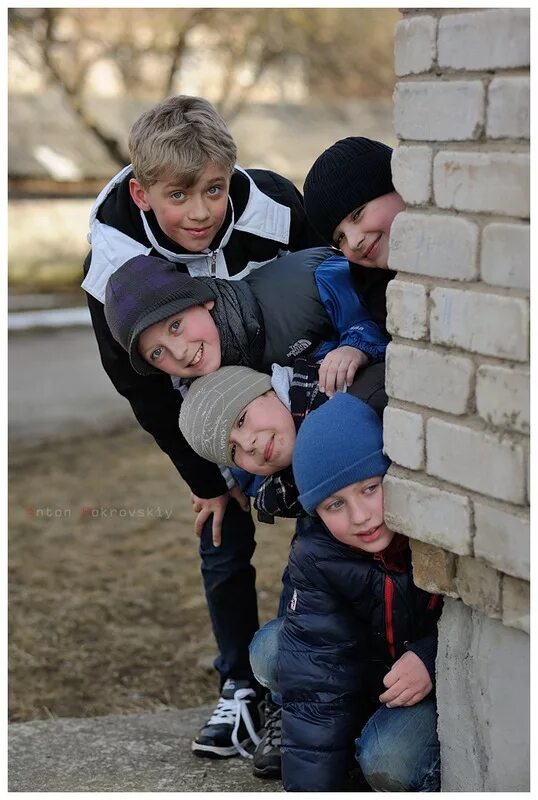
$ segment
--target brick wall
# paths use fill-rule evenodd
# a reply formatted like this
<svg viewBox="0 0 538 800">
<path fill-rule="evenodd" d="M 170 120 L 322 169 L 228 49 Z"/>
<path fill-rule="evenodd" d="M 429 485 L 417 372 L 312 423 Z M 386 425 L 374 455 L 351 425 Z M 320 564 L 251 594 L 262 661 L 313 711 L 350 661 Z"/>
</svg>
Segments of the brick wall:
<svg viewBox="0 0 538 800">
<path fill-rule="evenodd" d="M 460 600 L 468 609 L 525 634 L 529 629 L 529 175 L 529 11 L 525 9 L 404 9 L 395 36 L 394 126 L 400 144 L 393 153 L 393 180 L 407 207 L 392 224 L 389 266 L 399 273 L 388 289 L 388 327 L 394 338 L 387 355 L 387 389 L 390 399 L 384 420 L 386 450 L 393 463 L 386 480 L 386 518 L 393 528 L 411 536 L 416 583 L 424 588 L 447 595 L 446 608 Z M 482 771 L 482 784 L 467 789 L 499 789 Z M 445 771 L 445 791 L 457 785 Z M 450 730 L 445 733 L 445 754 L 450 750 Z"/>
</svg>

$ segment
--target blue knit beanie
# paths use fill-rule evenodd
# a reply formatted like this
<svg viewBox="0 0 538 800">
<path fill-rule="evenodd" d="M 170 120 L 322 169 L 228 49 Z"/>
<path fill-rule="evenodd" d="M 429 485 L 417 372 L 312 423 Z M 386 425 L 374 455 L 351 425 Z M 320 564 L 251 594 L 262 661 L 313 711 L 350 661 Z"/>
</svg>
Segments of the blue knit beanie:
<svg viewBox="0 0 538 800">
<path fill-rule="evenodd" d="M 317 506 L 325 499 L 346 486 L 376 476 L 384 476 L 391 462 L 383 452 L 383 433 L 381 421 L 373 409 L 362 401 L 346 393 L 338 392 L 327 402 L 306 417 L 299 430 L 293 453 L 293 473 L 299 493 L 299 501 L 308 513 L 313 514 Z"/>
</svg>

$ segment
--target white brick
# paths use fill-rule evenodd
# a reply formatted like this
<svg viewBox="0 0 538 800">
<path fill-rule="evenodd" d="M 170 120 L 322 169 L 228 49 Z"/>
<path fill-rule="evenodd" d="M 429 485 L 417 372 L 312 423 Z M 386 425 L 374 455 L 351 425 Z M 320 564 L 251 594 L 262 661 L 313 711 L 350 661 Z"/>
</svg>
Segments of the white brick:
<svg viewBox="0 0 538 800">
<path fill-rule="evenodd" d="M 530 580 L 530 529 L 528 516 L 519 516 L 475 501 L 474 508 L 475 529 L 474 548 L 475 555 L 482 558 L 498 570 L 526 580 Z"/>
<path fill-rule="evenodd" d="M 440 207 L 465 211 L 491 213 L 528 218 L 529 214 L 530 159 L 528 155 L 499 152 L 461 152 L 444 151 L 435 156 L 433 171 L 435 202 Z"/>
<path fill-rule="evenodd" d="M 530 587 L 528 583 L 509 576 L 504 576 L 502 592 L 502 601 L 503 607 L 502 620 L 504 625 L 516 628 L 528 634 L 530 633 Z"/>
<path fill-rule="evenodd" d="M 480 231 L 476 224 L 461 217 L 403 211 L 396 216 L 391 229 L 389 265 L 391 269 L 435 277 L 442 277 L 457 280 L 473 280 L 477 278 L 477 256 Z"/>
<path fill-rule="evenodd" d="M 530 421 L 530 376 L 528 371 L 488 365 L 482 365 L 477 369 L 476 402 L 478 414 L 487 422 L 498 427 L 525 433 L 529 433 Z"/>
<path fill-rule="evenodd" d="M 485 88 L 481 80 L 473 81 L 453 81 L 401 82 L 396 85 L 393 95 L 394 107 L 394 129 L 397 136 L 402 139 L 433 141 L 440 141 L 477 139 L 482 134 L 485 118 Z"/>
<path fill-rule="evenodd" d="M 525 224 L 499 223 L 495 222 L 488 225 L 483 229 L 481 255 L 481 276 L 484 281 L 490 284 L 499 286 L 523 289 L 530 289 L 530 226 Z"/>
<path fill-rule="evenodd" d="M 437 23 L 436 19 L 430 16 L 421 16 L 416 18 L 400 20 L 395 28 L 394 54 L 395 52 L 394 64 L 395 74 L 399 76 L 426 72 L 432 68 L 436 55 L 436 41 Z"/>
<path fill-rule="evenodd" d="M 415 403 L 455 414 L 462 414 L 466 412 L 471 394 L 471 387 L 474 370 L 474 366 L 471 360 L 464 357 L 440 353 L 424 348 L 418 348 L 393 342 L 387 348 L 386 389 L 388 396 L 401 400 Z"/>
<path fill-rule="evenodd" d="M 469 554 L 471 550 L 471 511 L 470 502 L 467 497 L 420 484 L 416 482 L 398 478 L 389 474 L 385 478 L 383 483 L 384 493 L 384 509 L 385 521 L 389 527 L 410 537 L 451 551 L 461 555 Z"/>
<path fill-rule="evenodd" d="M 383 426 L 384 448 L 390 459 L 394 462 L 404 467 L 416 470 L 422 469 L 424 465 L 424 431 L 423 420 L 420 414 L 389 406 L 385 409 L 383 417 Z"/>
<path fill-rule="evenodd" d="M 525 77 L 500 77 L 493 80 L 489 86 L 488 97 L 486 134 L 488 138 L 530 138 L 530 80 Z"/>
<path fill-rule="evenodd" d="M 427 473 L 458 485 L 498 499 L 521 504 L 525 502 L 525 460 L 522 446 L 506 438 L 501 439 L 496 435 L 430 417 L 426 426 L 427 458 Z"/>
<path fill-rule="evenodd" d="M 470 351 L 502 358 L 507 358 L 519 361 L 527 361 L 529 332 L 528 327 L 528 302 L 520 298 L 508 297 L 480 292 L 437 287 L 431 293 L 433 305 L 430 315 L 430 336 L 433 343 L 463 348 Z"/>
<path fill-rule="evenodd" d="M 391 164 L 392 180 L 396 190 L 407 204 L 416 205 L 430 203 L 432 188 L 432 171 L 433 153 L 430 147 L 421 145 L 413 146 L 400 146 L 393 150 Z"/>
<path fill-rule="evenodd" d="M 451 14 L 443 17 L 439 22 L 438 41 L 438 62 L 441 67 L 448 67 L 456 69 L 479 70 L 528 66 L 530 62 L 530 22 L 529 11 L 525 9 L 494 9 L 461 14 Z"/>
<path fill-rule="evenodd" d="M 386 296 L 387 300 L 387 329 L 392 335 L 415 340 L 425 339 L 428 333 L 428 320 L 427 291 L 422 284 L 412 283 L 393 279 L 388 283 Z"/>
</svg>

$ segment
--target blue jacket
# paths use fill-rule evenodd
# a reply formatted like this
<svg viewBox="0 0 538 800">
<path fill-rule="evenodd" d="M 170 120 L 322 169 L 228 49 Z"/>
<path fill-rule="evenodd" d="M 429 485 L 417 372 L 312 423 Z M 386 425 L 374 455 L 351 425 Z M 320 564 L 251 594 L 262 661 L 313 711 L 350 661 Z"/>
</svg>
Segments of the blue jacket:
<svg viewBox="0 0 538 800">
<path fill-rule="evenodd" d="M 379 704 L 378 696 L 385 690 L 382 680 L 393 664 L 407 650 L 412 650 L 422 659 L 433 681 L 437 646 L 437 622 L 441 609 L 440 596 L 429 594 L 413 585 L 410 552 L 407 538 L 397 534 L 388 548 L 375 556 L 352 549 L 333 538 L 318 518 L 311 518 L 293 542 L 288 565 L 294 592 L 279 638 L 279 683 L 283 698 L 282 736 L 283 782 L 286 791 L 342 791 L 345 787 L 355 739 L 360 733 L 366 707 L 372 713 Z"/>
<path fill-rule="evenodd" d="M 329 248 L 311 248 L 289 254 L 266 266 L 259 267 L 241 280 L 233 282 L 232 287 L 236 292 L 241 292 L 240 302 L 243 308 L 252 310 L 245 317 L 245 330 L 250 341 L 257 341 L 264 350 L 257 362 L 248 365 L 269 373 L 274 362 L 282 366 L 292 365 L 297 356 L 310 354 L 319 360 L 337 346 L 350 345 L 366 353 L 371 363 L 384 361 L 389 338 L 373 320 L 362 299 L 354 289 L 348 261 Z"/>
</svg>

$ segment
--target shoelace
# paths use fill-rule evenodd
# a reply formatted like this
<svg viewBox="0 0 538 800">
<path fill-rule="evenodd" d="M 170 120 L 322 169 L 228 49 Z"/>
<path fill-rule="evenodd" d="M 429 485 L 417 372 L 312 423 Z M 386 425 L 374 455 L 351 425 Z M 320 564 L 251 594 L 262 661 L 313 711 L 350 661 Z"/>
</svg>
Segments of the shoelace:
<svg viewBox="0 0 538 800">
<path fill-rule="evenodd" d="M 232 742 L 241 756 L 247 758 L 252 759 L 254 756 L 244 749 L 238 739 L 238 729 L 242 718 L 245 726 L 252 741 L 255 745 L 259 745 L 260 739 L 255 731 L 248 707 L 247 697 L 255 697 L 255 692 L 251 689 L 238 689 L 234 695 L 234 699 L 237 704 L 237 714 L 233 731 L 232 732 Z"/>
<path fill-rule="evenodd" d="M 270 747 L 281 747 L 281 707 L 278 707 L 271 711 L 266 720 L 265 727 L 266 737 L 266 745 Z"/>
<path fill-rule="evenodd" d="M 228 699 L 220 697 L 217 706 L 207 724 L 209 725 L 220 724 L 231 724 L 234 726 L 231 736 L 232 742 L 240 755 L 246 758 L 253 758 L 253 756 L 244 749 L 238 739 L 238 730 L 242 718 L 249 735 L 254 744 L 257 745 L 260 740 L 256 732 L 249 712 L 247 698 L 251 697 L 255 697 L 255 692 L 250 688 L 236 690 L 233 698 Z"/>
</svg>

